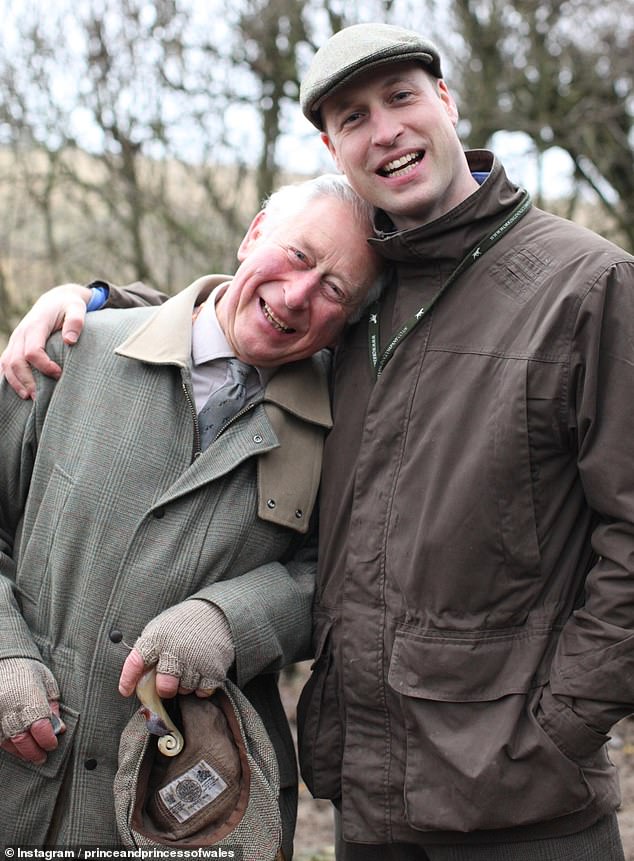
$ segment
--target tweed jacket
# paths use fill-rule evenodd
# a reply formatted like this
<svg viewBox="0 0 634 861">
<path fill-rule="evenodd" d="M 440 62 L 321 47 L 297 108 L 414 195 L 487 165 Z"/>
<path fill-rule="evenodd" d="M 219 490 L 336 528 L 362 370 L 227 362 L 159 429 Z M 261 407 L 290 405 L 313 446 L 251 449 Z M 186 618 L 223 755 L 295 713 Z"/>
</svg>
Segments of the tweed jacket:
<svg viewBox="0 0 634 861">
<path fill-rule="evenodd" d="M 226 614 L 236 645 L 236 678 L 261 714 L 278 755 L 282 786 L 291 790 L 284 804 L 286 857 L 290 857 L 296 772 L 292 742 L 276 688 L 276 669 L 309 656 L 314 557 L 308 526 L 318 486 L 323 436 L 330 423 L 326 368 L 321 356 L 279 368 L 268 383 L 262 399 L 246 407 L 201 455 L 197 445 L 198 429 L 190 382 L 191 316 L 196 298 L 223 280 L 209 276 L 199 280 L 158 309 L 108 310 L 89 316 L 80 344 L 69 350 L 56 335 L 49 342 L 49 354 L 64 367 L 59 383 L 39 377 L 35 402 L 20 401 L 3 381 L 0 387 L 0 658 L 25 657 L 45 662 L 61 689 L 61 713 L 68 729 L 44 766 L 21 762 L 0 750 L 0 781 L 3 787 L 0 832 L 4 845 L 118 845 L 112 794 L 120 733 L 139 704 L 134 697 L 123 699 L 116 690 L 127 649 L 122 641 L 132 644 L 148 621 L 168 607 L 193 596 L 214 602 Z"/>
</svg>

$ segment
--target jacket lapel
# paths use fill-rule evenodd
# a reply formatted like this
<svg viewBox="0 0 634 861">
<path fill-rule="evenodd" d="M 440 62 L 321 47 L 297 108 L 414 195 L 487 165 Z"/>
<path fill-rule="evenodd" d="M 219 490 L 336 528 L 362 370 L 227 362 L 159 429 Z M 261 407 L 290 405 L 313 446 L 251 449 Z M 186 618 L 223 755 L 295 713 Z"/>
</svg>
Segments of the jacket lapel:
<svg viewBox="0 0 634 861">
<path fill-rule="evenodd" d="M 263 395 L 263 406 L 256 406 L 222 434 L 177 480 L 156 502 L 157 508 L 228 473 L 249 457 L 257 456 L 259 511 L 260 518 L 300 532 L 306 532 L 318 490 L 324 435 L 332 425 L 328 385 L 329 365 L 328 355 L 324 352 L 308 359 L 280 366 L 270 378 Z M 200 278 L 165 303 L 115 350 L 117 354 L 146 363 L 175 365 L 184 371 L 191 363 L 192 313 L 197 301 L 206 298 L 215 287 L 227 281 L 229 276 L 213 275 Z"/>
</svg>

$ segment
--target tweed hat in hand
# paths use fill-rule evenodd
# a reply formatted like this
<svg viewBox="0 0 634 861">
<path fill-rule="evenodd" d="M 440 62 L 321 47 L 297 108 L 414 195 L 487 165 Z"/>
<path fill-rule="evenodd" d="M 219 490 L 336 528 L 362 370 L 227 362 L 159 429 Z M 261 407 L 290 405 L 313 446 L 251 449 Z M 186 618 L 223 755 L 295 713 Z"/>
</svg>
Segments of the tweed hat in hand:
<svg viewBox="0 0 634 861">
<path fill-rule="evenodd" d="M 434 44 L 417 33 L 397 26 L 380 23 L 368 23 L 350 26 L 335 33 L 316 53 L 300 87 L 300 102 L 303 113 L 318 129 L 323 130 L 319 109 L 324 100 L 339 88 L 349 83 L 356 74 L 387 63 L 412 60 L 422 62 L 437 79 L 442 77 L 440 56 Z"/>
<path fill-rule="evenodd" d="M 137 711 L 122 733 L 119 751 L 119 766 L 114 783 L 114 796 L 117 825 L 123 844 L 130 848 L 159 847 L 189 848 L 216 847 L 234 850 L 243 861 L 273 861 L 281 858 L 281 817 L 279 807 L 279 774 L 275 753 L 259 715 L 239 689 L 228 680 L 219 685 L 212 697 L 180 696 L 173 701 L 179 713 L 172 716 L 186 740 L 183 750 L 176 756 L 165 756 L 158 751 L 156 736 L 149 734 L 143 709 Z"/>
</svg>

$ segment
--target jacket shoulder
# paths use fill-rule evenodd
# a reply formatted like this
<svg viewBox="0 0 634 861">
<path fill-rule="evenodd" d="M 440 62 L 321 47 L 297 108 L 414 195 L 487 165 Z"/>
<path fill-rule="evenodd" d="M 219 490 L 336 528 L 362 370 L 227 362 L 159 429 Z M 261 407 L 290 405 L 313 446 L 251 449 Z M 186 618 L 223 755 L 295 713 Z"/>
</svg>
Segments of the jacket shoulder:
<svg viewBox="0 0 634 861">
<path fill-rule="evenodd" d="M 90 355 L 97 353 L 103 354 L 111 352 L 146 319 L 156 312 L 156 308 L 148 306 L 126 309 L 105 309 L 87 314 L 83 330 L 77 343 L 72 346 L 64 344 L 60 331 L 53 333 L 47 341 L 46 349 L 49 356 L 55 361 L 63 365 L 73 357 L 84 360 Z"/>
<path fill-rule="evenodd" d="M 547 247 L 556 247 L 559 253 L 559 257 L 564 260 L 569 257 L 576 257 L 580 255 L 595 256 L 599 254 L 612 263 L 627 263 L 634 264 L 634 256 L 621 247 L 592 230 L 575 222 L 549 212 L 533 207 L 530 213 L 524 220 L 524 233 L 535 233 L 542 239 L 551 238 L 545 242 Z"/>
</svg>

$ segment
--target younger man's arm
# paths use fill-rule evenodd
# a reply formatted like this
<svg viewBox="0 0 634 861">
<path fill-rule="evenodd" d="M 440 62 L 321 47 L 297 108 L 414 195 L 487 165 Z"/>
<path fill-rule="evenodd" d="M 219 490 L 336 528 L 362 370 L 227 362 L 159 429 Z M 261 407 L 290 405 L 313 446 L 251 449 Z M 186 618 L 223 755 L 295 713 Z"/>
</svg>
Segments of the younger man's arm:
<svg viewBox="0 0 634 861">
<path fill-rule="evenodd" d="M 120 287 L 99 281 L 94 283 L 97 287 L 70 283 L 55 287 L 43 294 L 14 330 L 4 351 L 0 356 L 0 371 L 17 394 L 24 399 L 33 398 L 35 393 L 35 385 L 31 368 L 35 368 L 45 375 L 57 379 L 61 373 L 60 367 L 49 358 L 45 350 L 45 345 L 50 334 L 61 329 L 64 342 L 71 345 L 77 342 L 84 325 L 86 310 L 97 310 L 102 307 L 128 308 L 143 305 L 157 305 L 166 300 L 167 296 L 139 282 Z"/>
</svg>

